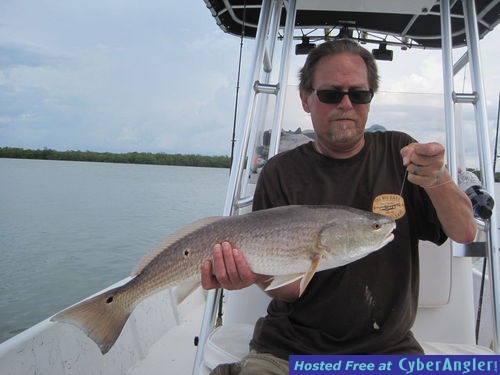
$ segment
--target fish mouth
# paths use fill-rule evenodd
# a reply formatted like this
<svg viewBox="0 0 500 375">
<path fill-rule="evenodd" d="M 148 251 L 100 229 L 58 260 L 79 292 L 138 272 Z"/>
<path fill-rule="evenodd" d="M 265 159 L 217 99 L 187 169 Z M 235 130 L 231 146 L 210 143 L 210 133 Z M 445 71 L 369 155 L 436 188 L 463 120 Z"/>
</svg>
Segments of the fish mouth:
<svg viewBox="0 0 500 375">
<path fill-rule="evenodd" d="M 386 245 L 394 239 L 394 235 L 393 233 L 389 233 L 389 234 L 383 242 L 382 241 L 381 247 L 385 246 Z"/>
<path fill-rule="evenodd" d="M 395 230 L 396 226 L 396 225 L 394 222 L 391 232 L 388 233 L 386 237 L 382 242 L 380 246 L 380 248 L 386 245 L 390 242 L 395 238 L 393 231 Z"/>
<path fill-rule="evenodd" d="M 389 243 L 394 239 L 394 235 L 391 233 L 390 232 L 386 238 L 385 236 L 385 239 L 373 247 L 372 253 L 373 252 L 374 252 L 381 249 Z"/>
</svg>

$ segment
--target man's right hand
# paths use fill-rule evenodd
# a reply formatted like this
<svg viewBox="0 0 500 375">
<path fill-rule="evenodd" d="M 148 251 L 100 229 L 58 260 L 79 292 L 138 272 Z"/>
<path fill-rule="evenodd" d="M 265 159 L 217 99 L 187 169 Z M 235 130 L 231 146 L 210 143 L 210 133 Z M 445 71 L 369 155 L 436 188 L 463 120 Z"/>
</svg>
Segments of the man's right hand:
<svg viewBox="0 0 500 375">
<path fill-rule="evenodd" d="M 256 283 L 263 290 L 268 286 L 272 279 L 272 276 L 259 274 L 254 273 L 246 261 L 242 252 L 237 249 L 233 248 L 231 244 L 226 242 L 214 246 L 212 254 L 213 261 L 207 260 L 202 264 L 201 271 L 201 283 L 203 288 L 207 290 L 218 288 L 223 288 L 227 290 L 235 290 L 242 289 Z M 288 302 L 292 302 L 298 299 L 300 280 L 279 288 L 266 292 L 270 297 L 280 299 Z"/>
<path fill-rule="evenodd" d="M 227 241 L 221 244 L 216 244 L 213 249 L 212 254 L 213 261 L 207 260 L 202 264 L 201 273 L 201 285 L 205 289 L 223 288 L 227 290 L 235 290 L 244 288 L 258 282 L 261 282 L 271 277 L 253 273 L 245 259 L 243 253 L 237 249 L 233 248 Z"/>
</svg>

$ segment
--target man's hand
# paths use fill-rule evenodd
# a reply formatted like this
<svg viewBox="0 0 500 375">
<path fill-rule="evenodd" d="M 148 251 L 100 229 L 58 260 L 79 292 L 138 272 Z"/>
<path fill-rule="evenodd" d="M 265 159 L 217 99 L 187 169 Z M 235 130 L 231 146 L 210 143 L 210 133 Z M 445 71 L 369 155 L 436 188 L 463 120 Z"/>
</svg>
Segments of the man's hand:
<svg viewBox="0 0 500 375">
<path fill-rule="evenodd" d="M 413 143 L 401 149 L 401 154 L 403 158 L 403 163 L 408 171 L 408 181 L 424 188 L 433 187 L 451 180 L 451 177 L 445 167 L 444 157 L 445 149 L 441 144 L 434 142 L 425 144 Z"/>
<path fill-rule="evenodd" d="M 243 253 L 237 249 L 233 248 L 227 241 L 214 246 L 213 251 L 213 262 L 206 260 L 203 264 L 201 270 L 201 285 L 205 289 L 223 288 L 227 290 L 235 290 L 244 288 L 261 281 L 268 279 L 270 277 L 253 273 L 245 259 Z"/>
<path fill-rule="evenodd" d="M 408 179 L 411 183 L 424 187 L 435 209 L 444 231 L 450 238 L 459 243 L 469 243 L 473 241 L 476 235 L 476 224 L 473 215 L 471 201 L 465 194 L 453 181 L 449 173 L 444 165 L 444 147 L 438 143 L 431 143 L 423 144 L 413 143 L 401 149 L 401 154 L 403 158 L 403 163 L 406 167 L 408 172 Z"/>
</svg>

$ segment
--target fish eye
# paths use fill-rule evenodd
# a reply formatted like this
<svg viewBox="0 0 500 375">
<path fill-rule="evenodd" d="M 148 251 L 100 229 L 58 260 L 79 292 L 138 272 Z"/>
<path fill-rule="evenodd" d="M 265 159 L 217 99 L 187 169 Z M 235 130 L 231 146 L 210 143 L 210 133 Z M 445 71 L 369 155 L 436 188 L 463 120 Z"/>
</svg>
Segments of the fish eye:
<svg viewBox="0 0 500 375">
<path fill-rule="evenodd" d="M 372 224 L 372 229 L 377 230 L 378 230 L 382 227 L 381 226 L 379 223 L 376 223 Z"/>
</svg>

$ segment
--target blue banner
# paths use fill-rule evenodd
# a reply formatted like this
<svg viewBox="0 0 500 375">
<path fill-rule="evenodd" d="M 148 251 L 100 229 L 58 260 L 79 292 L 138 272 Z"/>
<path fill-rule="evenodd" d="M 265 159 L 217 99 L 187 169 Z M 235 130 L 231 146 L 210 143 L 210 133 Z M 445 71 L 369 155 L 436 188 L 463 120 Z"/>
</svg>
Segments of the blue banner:
<svg viewBox="0 0 500 375">
<path fill-rule="evenodd" d="M 500 356 L 494 355 L 475 356 L 469 355 L 290 355 L 289 360 L 289 375 L 318 375 L 322 374 L 337 375 L 368 375 L 375 374 L 398 375 L 435 375 L 439 374 L 454 375 L 463 375 L 468 374 L 475 375 L 498 374 L 500 370 L 499 362 Z"/>
</svg>

